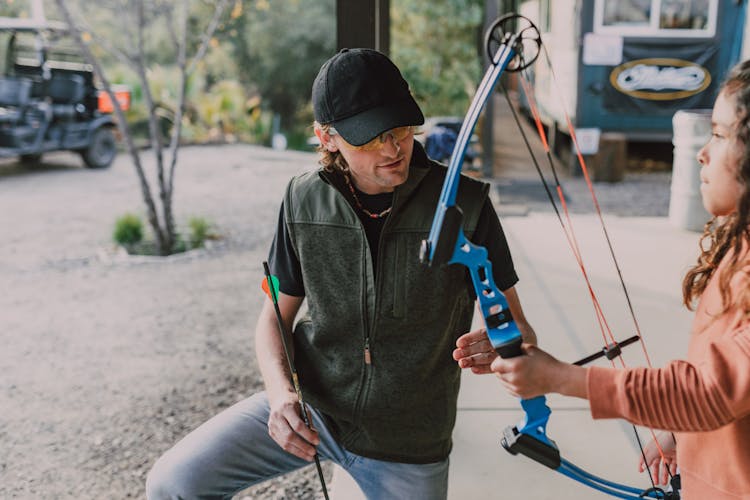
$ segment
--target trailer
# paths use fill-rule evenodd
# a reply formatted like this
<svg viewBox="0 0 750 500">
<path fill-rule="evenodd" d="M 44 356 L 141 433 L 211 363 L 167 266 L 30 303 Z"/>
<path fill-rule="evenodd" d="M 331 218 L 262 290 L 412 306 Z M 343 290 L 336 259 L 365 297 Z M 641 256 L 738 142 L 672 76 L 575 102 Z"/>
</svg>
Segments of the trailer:
<svg viewBox="0 0 750 500">
<path fill-rule="evenodd" d="M 537 62 L 529 76 L 541 117 L 548 129 L 554 152 L 575 173 L 578 164 L 570 153 L 571 143 L 565 113 L 569 114 L 581 151 L 599 180 L 618 181 L 624 172 L 628 147 L 636 143 L 669 144 L 672 138 L 672 117 L 678 110 L 711 108 L 724 74 L 740 59 L 746 12 L 746 0 L 534 0 L 520 3 L 519 11 L 537 24 L 553 65 L 552 69 L 544 62 Z"/>
</svg>

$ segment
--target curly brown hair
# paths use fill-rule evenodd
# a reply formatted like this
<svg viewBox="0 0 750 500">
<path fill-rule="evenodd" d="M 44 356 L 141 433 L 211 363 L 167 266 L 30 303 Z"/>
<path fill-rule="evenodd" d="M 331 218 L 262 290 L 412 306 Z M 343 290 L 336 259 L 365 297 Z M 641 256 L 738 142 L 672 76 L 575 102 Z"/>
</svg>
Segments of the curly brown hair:
<svg viewBox="0 0 750 500">
<path fill-rule="evenodd" d="M 322 143 L 318 145 L 317 150 L 320 156 L 318 162 L 326 172 L 332 172 L 347 173 L 349 169 L 348 163 L 346 161 L 340 151 L 329 151 Z M 330 124 L 320 124 L 316 122 L 312 126 L 327 134 L 331 126 Z"/>
<path fill-rule="evenodd" d="M 737 179 L 741 186 L 741 194 L 737 211 L 730 216 L 722 217 L 715 217 L 705 225 L 703 234 L 699 242 L 700 252 L 696 265 L 689 270 L 683 280 L 683 302 L 691 311 L 696 301 L 704 291 L 722 259 L 731 251 L 730 262 L 719 274 L 719 286 L 724 312 L 734 305 L 750 316 L 750 288 L 741 291 L 734 303 L 730 303 L 730 283 L 732 276 L 742 271 L 743 263 L 739 260 L 743 253 L 743 247 L 750 239 L 750 70 L 750 60 L 738 64 L 730 72 L 721 89 L 726 96 L 734 99 L 737 118 L 734 130 L 735 138 L 743 147 L 743 152 L 738 165 Z"/>
</svg>

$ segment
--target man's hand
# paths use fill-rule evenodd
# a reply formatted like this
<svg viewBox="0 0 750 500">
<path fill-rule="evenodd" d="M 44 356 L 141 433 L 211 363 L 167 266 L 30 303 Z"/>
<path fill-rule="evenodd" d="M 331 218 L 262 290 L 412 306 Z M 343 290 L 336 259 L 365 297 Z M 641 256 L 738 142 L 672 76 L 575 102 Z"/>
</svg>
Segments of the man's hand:
<svg viewBox="0 0 750 500">
<path fill-rule="evenodd" d="M 311 462 L 316 454 L 316 446 L 320 443 L 319 434 L 313 429 L 309 429 L 305 424 L 300 412 L 300 405 L 295 392 L 291 391 L 276 397 L 269 396 L 270 413 L 268 423 L 269 434 L 276 443 L 286 451 L 298 457 Z"/>
<path fill-rule="evenodd" d="M 656 433 L 656 439 L 658 446 L 653 440 L 648 443 L 644 449 L 644 454 L 646 459 L 645 463 L 642 455 L 639 461 L 638 467 L 640 472 L 645 472 L 647 465 L 651 470 L 651 474 L 658 484 L 668 484 L 670 473 L 673 477 L 677 472 L 676 447 L 676 443 L 671 432 L 661 431 Z M 664 456 L 664 461 L 659 451 L 660 446 Z"/>
<path fill-rule="evenodd" d="M 494 359 L 498 357 L 491 344 L 487 335 L 486 329 L 482 328 L 465 334 L 458 338 L 456 344 L 457 348 L 453 352 L 453 359 L 457 361 L 460 368 L 471 368 L 472 373 L 481 374 L 486 374 L 491 373 L 490 365 Z"/>
<path fill-rule="evenodd" d="M 485 327 L 465 334 L 458 338 L 456 344 L 457 348 L 451 353 L 461 369 L 470 368 L 474 374 L 486 374 L 491 373 L 490 365 L 498 355 L 490 343 Z M 533 329 L 526 319 L 515 287 L 510 287 L 502 292 L 506 298 L 510 312 L 522 336 L 523 342 L 535 345 L 537 344 L 537 337 Z M 477 314 L 481 314 L 481 308 L 477 300 L 476 310 Z"/>
<path fill-rule="evenodd" d="M 452 353 L 453 359 L 457 361 L 460 368 L 471 368 L 471 371 L 476 374 L 488 374 L 492 372 L 490 366 L 494 359 L 498 357 L 489 340 L 486 329 L 482 328 L 467 333 L 458 338 L 456 344 L 457 348 Z M 527 327 L 522 333 L 523 341 L 535 345 L 537 341 L 535 333 L 527 323 L 523 323 Z"/>
</svg>

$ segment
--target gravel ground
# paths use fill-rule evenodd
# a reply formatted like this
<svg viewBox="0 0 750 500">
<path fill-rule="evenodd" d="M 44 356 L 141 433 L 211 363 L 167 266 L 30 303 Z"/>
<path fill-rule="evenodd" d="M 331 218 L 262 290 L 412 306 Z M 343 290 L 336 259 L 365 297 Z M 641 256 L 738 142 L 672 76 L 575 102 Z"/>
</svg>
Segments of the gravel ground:
<svg viewBox="0 0 750 500">
<path fill-rule="evenodd" d="M 669 207 L 671 172 L 628 172 L 622 182 L 614 183 L 594 182 L 594 190 L 602 212 L 606 214 L 620 216 L 668 216 Z M 549 200 L 547 193 L 538 177 L 526 177 L 522 178 L 501 178 L 495 181 L 497 198 L 495 200 L 499 205 L 500 215 L 524 215 L 528 212 L 550 212 L 554 210 Z M 589 189 L 583 177 L 564 177 L 560 181 L 569 211 L 575 214 L 594 213 L 595 209 Z M 547 183 L 559 210 L 562 211 L 552 180 L 548 178 Z"/>
<path fill-rule="evenodd" d="M 141 212 L 140 192 L 128 157 L 122 155 L 109 170 L 95 171 L 80 168 L 78 158 L 68 154 L 50 155 L 42 165 L 30 169 L 11 162 L 0 163 L 0 227 L 5 232 L 0 251 L 0 344 L 0 449 L 0 498 L 29 498 L 90 499 L 144 498 L 144 479 L 153 461 L 183 435 L 224 408 L 262 387 L 253 352 L 252 331 L 261 302 L 262 261 L 266 256 L 286 179 L 314 161 L 314 156 L 302 153 L 278 153 L 254 146 L 188 147 L 182 150 L 176 181 L 175 207 L 179 225 L 192 216 L 207 217 L 224 237 L 210 249 L 166 258 L 124 258 L 113 252 L 109 240 L 115 218 L 128 211 Z M 269 483 L 238 496 L 263 499 L 313 498 L 318 488 L 314 467 Z"/>
<path fill-rule="evenodd" d="M 50 155 L 43 164 L 30 169 L 8 161 L 0 163 L 0 227 L 5 232 L 0 251 L 0 343 L 0 409 L 0 498 L 112 499 L 144 497 L 144 479 L 153 461 L 183 435 L 224 408 L 262 387 L 253 353 L 252 330 L 261 302 L 262 263 L 271 239 L 284 186 L 291 175 L 315 164 L 313 155 L 238 145 L 183 148 L 176 179 L 175 210 L 182 225 L 191 216 L 203 216 L 214 222 L 223 238 L 208 249 L 165 258 L 124 257 L 114 252 L 109 240 L 115 218 L 127 212 L 143 212 L 138 183 L 128 158 L 122 154 L 109 170 L 94 171 L 81 168 L 77 157 L 65 154 Z M 597 186 L 604 211 L 621 215 L 666 215 L 669 192 L 669 174 L 629 175 L 623 183 Z M 315 498 L 319 489 L 315 469 L 311 468 L 265 483 L 236 497 L 260 499 Z M 551 210 L 545 193 L 528 181 L 497 180 L 500 204 L 521 205 L 530 210 Z M 563 186 L 573 205 L 588 196 L 581 179 L 566 179 Z"/>
</svg>

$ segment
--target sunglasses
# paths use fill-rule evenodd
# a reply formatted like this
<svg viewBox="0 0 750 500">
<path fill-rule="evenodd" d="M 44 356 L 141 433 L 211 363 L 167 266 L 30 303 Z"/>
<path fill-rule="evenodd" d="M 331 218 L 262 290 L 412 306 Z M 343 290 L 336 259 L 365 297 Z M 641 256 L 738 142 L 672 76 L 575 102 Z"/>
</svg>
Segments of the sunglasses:
<svg viewBox="0 0 750 500">
<path fill-rule="evenodd" d="M 387 142 L 390 138 L 397 143 L 405 139 L 417 131 L 418 127 L 414 126 L 405 126 L 392 129 L 382 133 L 370 141 L 362 145 L 356 146 L 350 144 L 342 137 L 343 141 L 349 149 L 360 151 L 375 151 L 381 149 Z M 328 130 L 328 134 L 332 136 L 339 135 L 335 128 L 331 126 Z"/>
</svg>

